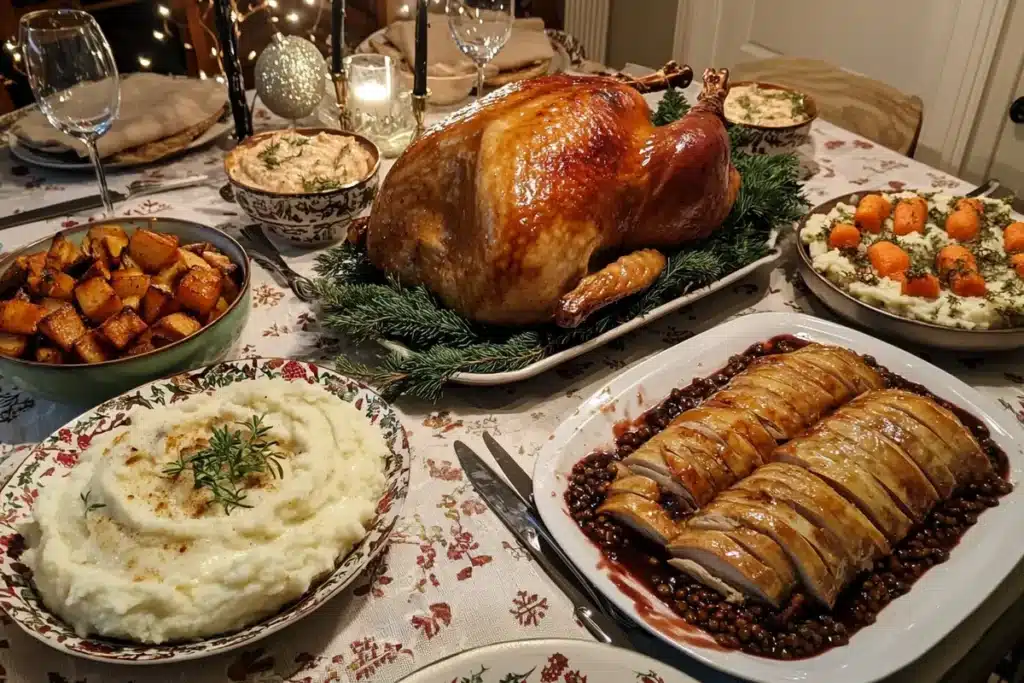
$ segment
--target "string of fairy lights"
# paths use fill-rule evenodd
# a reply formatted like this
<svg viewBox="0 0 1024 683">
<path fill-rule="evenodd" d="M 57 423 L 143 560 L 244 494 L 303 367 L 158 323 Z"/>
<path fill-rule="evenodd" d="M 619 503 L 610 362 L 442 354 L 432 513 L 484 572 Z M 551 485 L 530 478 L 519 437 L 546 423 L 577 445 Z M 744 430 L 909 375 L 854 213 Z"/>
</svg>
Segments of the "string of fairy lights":
<svg viewBox="0 0 1024 683">
<path fill-rule="evenodd" d="M 322 40 L 317 35 L 325 16 L 329 17 L 329 13 L 323 10 L 330 0 L 300 0 L 297 7 L 282 7 L 281 0 L 252 0 L 245 2 L 230 0 L 231 15 L 236 35 L 240 40 L 243 25 L 253 17 L 264 16 L 273 25 L 284 23 L 290 33 L 307 34 L 309 39 L 316 44 Z M 189 31 L 195 28 L 189 26 L 184 8 L 172 8 L 165 4 L 157 4 L 155 10 L 161 22 L 161 28 L 152 32 L 153 40 L 161 44 L 174 35 L 189 35 Z M 199 27 L 208 37 L 211 44 L 210 55 L 219 61 L 222 55 L 213 25 L 213 0 L 192 0 L 197 5 Z M 3 49 L 9 54 L 15 70 L 23 75 L 21 48 L 12 37 L 3 42 Z M 153 60 L 149 54 L 138 54 L 136 60 L 141 70 L 152 68 Z M 199 74 L 200 79 L 214 78 L 223 83 L 223 76 L 219 74 L 208 74 L 200 67 Z M 256 50 L 250 50 L 245 59 L 251 63 L 259 56 Z M 183 46 L 186 51 L 195 51 L 193 44 L 185 39 Z M 9 80 L 0 75 L 0 88 L 10 84 Z M 329 46 L 329 37 L 325 40 Z"/>
</svg>

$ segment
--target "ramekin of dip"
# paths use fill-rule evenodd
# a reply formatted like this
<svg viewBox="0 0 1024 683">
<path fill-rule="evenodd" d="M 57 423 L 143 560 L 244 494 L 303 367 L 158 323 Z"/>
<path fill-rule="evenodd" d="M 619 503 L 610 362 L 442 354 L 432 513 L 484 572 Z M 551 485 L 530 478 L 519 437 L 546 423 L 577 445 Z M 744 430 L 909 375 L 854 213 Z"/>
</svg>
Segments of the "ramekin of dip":
<svg viewBox="0 0 1024 683">
<path fill-rule="evenodd" d="M 336 242 L 344 238 L 349 224 L 372 203 L 377 191 L 379 179 L 380 152 L 374 143 L 359 134 L 325 128 L 298 128 L 259 133 L 246 139 L 225 155 L 224 166 L 236 200 L 249 217 L 288 242 L 303 246 L 313 247 Z"/>
</svg>

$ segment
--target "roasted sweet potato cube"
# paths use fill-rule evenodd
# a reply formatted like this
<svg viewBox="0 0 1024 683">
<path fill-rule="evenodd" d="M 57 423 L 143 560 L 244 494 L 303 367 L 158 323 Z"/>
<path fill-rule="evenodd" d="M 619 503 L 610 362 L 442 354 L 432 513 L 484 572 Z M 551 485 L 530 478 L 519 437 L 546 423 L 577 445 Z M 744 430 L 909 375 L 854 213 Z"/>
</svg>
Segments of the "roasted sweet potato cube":
<svg viewBox="0 0 1024 683">
<path fill-rule="evenodd" d="M 205 261 L 222 272 L 226 276 L 231 275 L 237 269 L 237 265 L 233 263 L 226 255 L 216 251 L 204 251 L 201 255 Z"/>
<path fill-rule="evenodd" d="M 90 227 L 87 233 L 87 239 L 89 242 L 102 240 L 102 238 L 109 236 L 124 240 L 127 244 L 128 238 L 127 232 L 119 225 L 115 224 L 98 224 Z"/>
<path fill-rule="evenodd" d="M 106 252 L 112 261 L 119 262 L 122 255 L 129 244 L 129 240 L 126 235 L 105 235 L 101 240 Z"/>
<path fill-rule="evenodd" d="M 222 279 L 223 284 L 222 289 L 222 295 L 229 304 L 235 300 L 240 295 L 240 289 L 234 277 L 226 275 Z"/>
<path fill-rule="evenodd" d="M 43 306 L 19 299 L 12 299 L 7 301 L 0 302 L 0 331 L 14 334 L 31 335 L 37 332 L 39 323 L 48 313 Z"/>
<path fill-rule="evenodd" d="M 121 254 L 120 268 L 126 270 L 142 270 L 141 266 L 131 258 L 130 254 L 126 251 Z"/>
<path fill-rule="evenodd" d="M 0 356 L 5 356 L 18 358 L 22 356 L 27 348 L 28 344 L 28 337 L 14 334 L 0 333 Z"/>
<path fill-rule="evenodd" d="M 111 358 L 111 353 L 103 337 L 96 329 L 89 331 L 80 337 L 74 344 L 74 350 L 79 359 L 86 363 L 94 363 L 106 361 Z"/>
<path fill-rule="evenodd" d="M 136 340 L 126 349 L 122 353 L 123 356 L 133 356 L 152 351 L 157 349 L 152 329 L 148 329 L 136 338 Z"/>
<path fill-rule="evenodd" d="M 45 258 L 46 265 L 55 270 L 60 271 L 65 271 L 84 260 L 88 257 L 79 246 L 72 242 L 62 233 L 58 233 L 52 241 L 48 252 Z"/>
<path fill-rule="evenodd" d="M 136 311 L 140 311 L 141 305 L 142 297 L 138 296 L 127 296 L 122 298 L 122 303 L 124 308 L 129 308 Z"/>
<path fill-rule="evenodd" d="M 63 364 L 64 360 L 62 351 L 56 348 L 44 346 L 40 346 L 36 348 L 34 356 L 36 361 L 49 364 Z"/>
<path fill-rule="evenodd" d="M 66 301 L 48 297 L 40 299 L 39 304 L 45 308 L 49 314 L 59 309 L 67 303 Z"/>
<path fill-rule="evenodd" d="M 52 298 L 69 301 L 73 298 L 73 293 L 76 282 L 71 276 L 66 273 L 47 267 L 40 275 L 30 275 L 27 281 L 28 290 L 35 296 Z"/>
<path fill-rule="evenodd" d="M 148 326 L 131 308 L 123 308 L 120 312 L 107 319 L 99 328 L 101 333 L 111 345 L 120 350 L 127 347 L 141 334 L 146 331 Z"/>
<path fill-rule="evenodd" d="M 215 305 L 205 317 L 205 323 L 208 324 L 212 322 L 218 318 L 227 310 L 228 304 L 225 298 L 222 295 L 217 301 Z"/>
<path fill-rule="evenodd" d="M 60 308 L 50 313 L 40 321 L 38 328 L 40 333 L 64 350 L 69 352 L 73 347 L 75 342 L 87 331 L 83 321 L 72 304 L 66 303 Z"/>
<path fill-rule="evenodd" d="M 201 254 L 206 251 L 215 250 L 216 248 L 212 243 L 204 241 L 205 242 L 197 242 L 188 244 L 181 247 L 184 250 L 192 252 L 196 254 Z"/>
<path fill-rule="evenodd" d="M 117 294 L 123 298 L 134 296 L 143 297 L 150 286 L 150 277 L 140 270 L 129 270 L 121 269 L 112 273 L 110 280 L 111 286 Z"/>
<path fill-rule="evenodd" d="M 99 258 L 96 258 L 82 276 L 81 279 L 86 280 L 96 277 L 100 277 L 105 280 L 110 281 L 112 274 L 110 269 L 105 261 Z"/>
<path fill-rule="evenodd" d="M 25 284 L 29 276 L 41 274 L 45 266 L 46 252 L 37 252 L 30 255 L 23 255 L 16 258 L 14 262 L 0 277 L 0 294 L 6 294 Z"/>
<path fill-rule="evenodd" d="M 173 292 L 169 286 L 151 284 L 142 300 L 141 307 L 144 321 L 151 324 L 161 317 L 180 310 L 180 305 L 174 297 Z"/>
<path fill-rule="evenodd" d="M 176 341 L 191 335 L 198 331 L 202 326 L 198 321 L 183 312 L 177 312 L 166 316 L 157 321 L 152 327 L 153 334 L 154 338 L 161 338 L 168 341 Z"/>
<path fill-rule="evenodd" d="M 83 249 L 85 253 L 95 259 L 102 260 L 108 267 L 112 267 L 116 262 L 118 257 L 128 243 L 127 233 L 119 225 L 108 224 L 106 225 L 97 225 L 90 228 L 83 242 Z M 116 251 L 116 255 L 111 253 L 111 247 Z"/>
<path fill-rule="evenodd" d="M 178 259 L 184 263 L 188 269 L 195 267 L 210 269 L 214 267 L 198 254 L 184 249 L 178 249 Z"/>
<path fill-rule="evenodd" d="M 183 307 L 205 316 L 215 306 L 223 288 L 223 277 L 219 271 L 208 268 L 193 268 L 179 280 L 176 292 L 176 297 Z"/>
<path fill-rule="evenodd" d="M 179 240 L 177 236 L 164 233 L 157 233 L 149 230 L 139 229 L 131 236 L 128 249 L 130 255 L 134 261 L 141 265 L 144 271 L 152 273 L 158 271 L 172 262 L 176 257 Z"/>
<path fill-rule="evenodd" d="M 123 304 L 120 298 L 108 283 L 101 277 L 94 277 L 79 284 L 75 291 L 75 298 L 80 308 L 87 318 L 97 323 L 101 323 L 121 310 Z"/>
<path fill-rule="evenodd" d="M 153 276 L 152 283 L 167 286 L 173 288 L 181 277 L 190 270 L 184 260 L 176 259 Z"/>
</svg>

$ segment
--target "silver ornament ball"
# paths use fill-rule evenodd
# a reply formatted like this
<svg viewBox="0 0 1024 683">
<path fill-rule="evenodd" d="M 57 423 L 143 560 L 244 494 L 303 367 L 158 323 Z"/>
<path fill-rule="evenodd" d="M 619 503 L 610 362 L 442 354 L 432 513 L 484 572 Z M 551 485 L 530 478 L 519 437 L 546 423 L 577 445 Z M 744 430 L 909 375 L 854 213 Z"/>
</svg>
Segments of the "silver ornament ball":
<svg viewBox="0 0 1024 683">
<path fill-rule="evenodd" d="M 327 73 L 325 61 L 318 49 L 312 42 L 298 36 L 287 36 L 277 33 L 259 57 L 255 66 L 255 82 L 257 94 L 265 106 L 278 116 L 293 120 L 303 118 L 311 114 L 322 101 Z"/>
</svg>

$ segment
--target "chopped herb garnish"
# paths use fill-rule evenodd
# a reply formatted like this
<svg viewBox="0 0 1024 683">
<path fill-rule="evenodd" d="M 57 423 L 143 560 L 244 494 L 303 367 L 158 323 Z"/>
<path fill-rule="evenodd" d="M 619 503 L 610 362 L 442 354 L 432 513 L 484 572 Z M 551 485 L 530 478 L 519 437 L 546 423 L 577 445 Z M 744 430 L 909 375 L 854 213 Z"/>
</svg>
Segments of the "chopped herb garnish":
<svg viewBox="0 0 1024 683">
<path fill-rule="evenodd" d="M 86 515 L 90 512 L 107 507 L 102 503 L 90 503 L 89 500 L 91 496 L 91 489 L 80 494 L 80 499 L 82 500 L 85 510 L 84 514 Z"/>
<path fill-rule="evenodd" d="M 301 147 L 309 144 L 311 140 L 307 137 L 297 136 L 293 136 L 286 139 L 289 144 L 294 147 Z"/>
<path fill-rule="evenodd" d="M 267 169 L 276 169 L 281 163 L 277 155 L 280 148 L 280 142 L 275 141 L 268 144 L 257 156 Z"/>
<path fill-rule="evenodd" d="M 305 178 L 302 180 L 304 192 L 322 192 L 337 189 L 342 187 L 342 183 L 338 180 L 321 176 L 315 176 L 311 178 Z"/>
<path fill-rule="evenodd" d="M 267 474 L 272 477 L 283 478 L 283 469 L 280 462 L 284 455 L 276 450 L 277 442 L 266 438 L 271 428 L 263 424 L 264 415 L 252 417 L 249 421 L 234 423 L 242 426 L 242 430 L 230 430 L 228 426 L 214 427 L 208 446 L 186 457 L 185 453 L 162 470 L 167 478 L 177 478 L 187 470 L 191 470 L 194 482 L 193 489 L 207 488 L 211 492 L 214 502 L 220 504 L 228 515 L 235 507 L 252 507 L 245 503 L 246 490 L 260 475 Z"/>
</svg>

